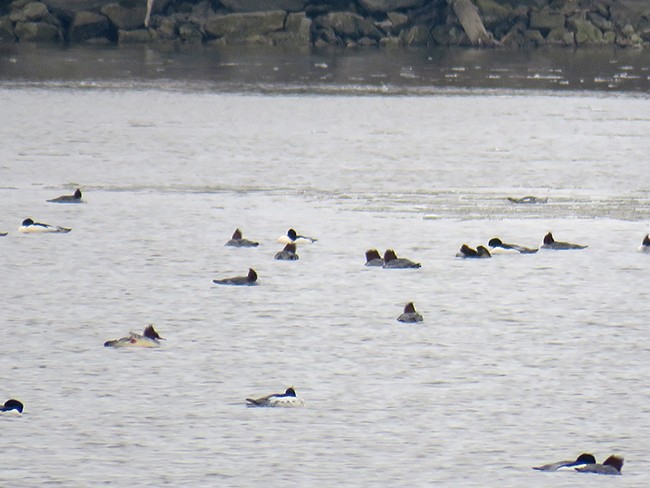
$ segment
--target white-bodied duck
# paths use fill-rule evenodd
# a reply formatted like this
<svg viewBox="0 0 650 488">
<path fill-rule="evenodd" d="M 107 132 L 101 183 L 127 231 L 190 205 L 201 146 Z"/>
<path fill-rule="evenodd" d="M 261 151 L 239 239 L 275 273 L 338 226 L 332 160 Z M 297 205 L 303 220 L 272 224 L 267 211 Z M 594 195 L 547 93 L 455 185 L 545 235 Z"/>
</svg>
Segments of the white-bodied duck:
<svg viewBox="0 0 650 488">
<path fill-rule="evenodd" d="M 256 407 L 302 407 L 305 403 L 303 399 L 297 397 L 294 387 L 290 387 L 281 394 L 272 394 L 262 397 L 254 399 L 252 398 L 246 398 L 247 406 Z"/>
<path fill-rule="evenodd" d="M 72 229 L 36 222 L 30 218 L 26 218 L 22 223 L 18 230 L 19 232 L 28 234 L 35 233 L 68 233 Z"/>
<path fill-rule="evenodd" d="M 114 340 L 110 340 L 104 343 L 104 347 L 113 347 L 117 348 L 124 347 L 133 347 L 156 348 L 161 346 L 160 340 L 164 340 L 154 328 L 152 324 L 149 324 L 144 330 L 142 334 L 131 332 L 128 336 Z"/>
</svg>

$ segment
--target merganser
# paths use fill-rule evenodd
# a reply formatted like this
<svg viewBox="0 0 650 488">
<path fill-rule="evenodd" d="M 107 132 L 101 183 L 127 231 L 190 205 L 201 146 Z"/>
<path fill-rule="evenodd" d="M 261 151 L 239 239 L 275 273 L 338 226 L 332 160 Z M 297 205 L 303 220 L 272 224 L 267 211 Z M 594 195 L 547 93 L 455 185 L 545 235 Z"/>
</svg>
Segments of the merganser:
<svg viewBox="0 0 650 488">
<path fill-rule="evenodd" d="M 287 243 L 284 249 L 276 253 L 274 257 L 275 260 L 287 260 L 294 261 L 299 259 L 299 257 L 296 253 L 296 243 Z"/>
<path fill-rule="evenodd" d="M 600 474 L 607 475 L 621 475 L 621 471 L 625 460 L 621 457 L 614 455 L 612 455 L 605 460 L 603 464 L 589 464 L 582 467 L 574 468 L 579 472 Z"/>
<path fill-rule="evenodd" d="M 23 403 L 15 399 L 10 399 L 5 402 L 3 406 L 0 406 L 0 415 L 5 416 L 21 416 L 23 411 Z"/>
<path fill-rule="evenodd" d="M 47 200 L 47 202 L 56 203 L 86 203 L 82 199 L 82 195 L 81 190 L 77 188 L 73 195 L 64 195 L 53 199 Z"/>
<path fill-rule="evenodd" d="M 30 218 L 26 218 L 22 223 L 18 230 L 22 233 L 67 233 L 71 231 L 71 229 L 42 223 L 35 222 Z"/>
<path fill-rule="evenodd" d="M 380 267 L 384 265 L 384 261 L 379 253 L 377 249 L 370 249 L 365 252 L 366 260 L 365 266 L 375 266 Z"/>
<path fill-rule="evenodd" d="M 249 286 L 257 285 L 257 273 L 250 267 L 247 276 L 240 276 L 222 279 L 217 279 L 213 280 L 213 283 L 223 285 Z"/>
<path fill-rule="evenodd" d="M 264 407 L 299 407 L 304 406 L 304 400 L 297 397 L 294 388 L 290 387 L 282 394 L 272 394 L 256 399 L 246 398 L 247 406 Z"/>
<path fill-rule="evenodd" d="M 540 198 L 533 196 L 524 196 L 526 197 L 519 198 L 511 197 L 507 197 L 507 199 L 513 203 L 522 204 L 530 204 L 547 203 L 548 199 L 549 198 Z"/>
<path fill-rule="evenodd" d="M 595 464 L 596 461 L 593 455 L 588 453 L 583 453 L 574 461 L 569 460 L 557 462 L 535 467 L 532 468 L 536 470 L 547 471 L 556 471 L 563 468 L 582 466 L 590 464 Z"/>
<path fill-rule="evenodd" d="M 104 347 L 136 347 L 155 348 L 160 347 L 160 340 L 167 340 L 160 336 L 154 328 L 152 324 L 149 324 L 144 330 L 142 335 L 130 331 L 129 336 L 114 340 L 110 340 L 104 343 Z"/>
<path fill-rule="evenodd" d="M 640 252 L 650 253 L 650 235 L 647 234 L 644 238 L 641 245 L 638 249 L 639 253 Z"/>
<path fill-rule="evenodd" d="M 408 302 L 404 308 L 404 312 L 397 319 L 397 321 L 407 323 L 414 323 L 423 321 L 423 316 L 416 311 L 413 302 Z"/>
<path fill-rule="evenodd" d="M 539 249 L 525 247 L 515 244 L 511 244 L 502 242 L 499 238 L 492 238 L 487 244 L 492 248 L 499 248 L 508 251 L 524 254 L 529 254 L 536 253 Z M 495 255 L 494 249 L 490 252 Z"/>
<path fill-rule="evenodd" d="M 278 243 L 285 244 L 292 243 L 292 242 L 303 245 L 306 244 L 310 244 L 317 241 L 318 239 L 306 236 L 298 235 L 294 229 L 289 229 L 285 236 L 280 236 L 277 240 Z"/>
<path fill-rule="evenodd" d="M 384 261 L 383 268 L 390 269 L 420 268 L 422 264 L 417 263 L 405 258 L 398 258 L 396 254 L 393 249 L 387 249 L 384 254 Z"/>
<path fill-rule="evenodd" d="M 260 243 L 252 241 L 243 238 L 241 230 L 238 227 L 234 232 L 231 239 L 225 244 L 225 246 L 238 247 L 257 247 Z"/>
<path fill-rule="evenodd" d="M 483 246 L 479 246 L 475 249 L 471 248 L 465 244 L 463 244 L 460 249 L 459 253 L 456 254 L 456 257 L 465 258 L 473 258 L 480 259 L 491 258 L 491 255 L 487 248 Z"/>
<path fill-rule="evenodd" d="M 540 246 L 541 249 L 565 250 L 576 249 L 583 249 L 589 247 L 586 245 L 582 245 L 565 242 L 555 241 L 553 236 L 551 232 L 548 232 L 545 236 L 543 241 L 543 245 Z"/>
</svg>

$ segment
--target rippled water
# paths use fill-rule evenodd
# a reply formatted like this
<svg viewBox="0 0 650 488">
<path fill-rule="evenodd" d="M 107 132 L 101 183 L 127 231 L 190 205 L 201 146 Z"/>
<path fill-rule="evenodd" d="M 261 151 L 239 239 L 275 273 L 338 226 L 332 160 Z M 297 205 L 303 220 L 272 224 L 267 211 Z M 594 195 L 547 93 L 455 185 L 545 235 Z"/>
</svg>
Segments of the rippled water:
<svg viewBox="0 0 650 488">
<path fill-rule="evenodd" d="M 280 486 L 589 486 L 613 482 L 640 487 L 649 482 L 650 416 L 647 379 L 648 256 L 634 252 L 649 229 L 650 179 L 647 168 L 650 103 L 646 89 L 570 90 L 512 86 L 463 88 L 408 81 L 402 83 L 330 82 L 267 80 L 257 85 L 250 65 L 240 60 L 235 81 L 177 74 L 200 63 L 146 51 L 177 71 L 173 76 L 133 75 L 133 66 L 152 66 L 124 59 L 124 52 L 87 48 L 95 60 L 77 71 L 57 73 L 54 66 L 37 75 L 22 70 L 43 52 L 13 51 L 0 57 L 0 208 L 2 283 L 4 337 L 0 345 L 0 399 L 19 397 L 27 407 L 22 419 L 0 419 L 4 447 L 0 482 L 22 486 Z M 589 244 L 588 250 L 465 261 L 453 258 L 461 243 L 477 246 L 494 236 L 529 246 L 537 245 L 550 229 L 558 239 Z M 627 460 L 620 480 L 570 473 L 538 473 L 529 466 L 575 456 L 592 451 L 599 461 L 615 451 Z M 109 350 L 102 342 L 141 329 L 151 321 L 167 340 L 159 350 Z M 243 398 L 282 390 L 291 384 L 308 403 L 304 409 L 248 409 Z M 299 262 L 275 262 L 276 238 L 290 227 L 320 240 L 299 249 Z M 368 269 L 362 254 L 371 246 L 422 262 L 420 270 Z M 67 235 L 24 236 L 15 231 L 25 217 L 74 229 Z M 211 279 L 245 273 L 251 265 L 260 275 L 259 287 L 217 287 Z M 416 327 L 395 322 L 405 303 L 413 300 L 426 321 Z M 85 193 L 86 205 L 53 205 L 44 201 L 80 186 Z M 262 244 L 256 249 L 224 248 L 235 227 Z M 286 62 L 328 72 L 334 61 L 307 55 Z M 513 205 L 506 196 L 547 196 L 545 205 Z M 386 62 L 383 71 L 389 79 L 396 65 Z M 426 72 L 428 56 L 413 71 Z M 512 68 L 508 77 L 518 79 L 522 71 Z M 627 71 L 645 72 L 643 62 Z M 72 60 L 82 53 L 62 52 Z"/>
</svg>

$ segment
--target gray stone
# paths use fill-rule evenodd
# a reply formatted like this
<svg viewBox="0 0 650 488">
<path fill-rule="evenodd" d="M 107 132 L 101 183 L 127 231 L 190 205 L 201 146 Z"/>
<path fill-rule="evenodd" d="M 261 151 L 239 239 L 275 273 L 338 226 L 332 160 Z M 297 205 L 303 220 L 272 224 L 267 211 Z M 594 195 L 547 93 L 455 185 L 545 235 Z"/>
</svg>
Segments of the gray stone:
<svg viewBox="0 0 650 488">
<path fill-rule="evenodd" d="M 568 20 L 568 24 L 575 32 L 575 38 L 577 46 L 590 45 L 595 45 L 604 44 L 603 33 L 593 24 L 585 19 L 572 17 Z"/>
<path fill-rule="evenodd" d="M 110 32 L 108 19 L 104 15 L 92 12 L 77 12 L 74 16 L 73 20 L 69 28 L 69 38 L 70 42 L 81 42 L 96 38 L 107 38 Z"/>
<path fill-rule="evenodd" d="M 178 29 L 179 37 L 185 42 L 194 43 L 198 43 L 202 42 L 203 36 L 198 25 L 188 22 L 179 25 Z"/>
<path fill-rule="evenodd" d="M 0 17 L 0 42 L 14 42 L 16 39 L 13 28 L 13 23 L 8 16 Z"/>
<path fill-rule="evenodd" d="M 337 36 L 342 38 L 359 39 L 363 37 L 367 37 L 377 40 L 384 36 L 370 19 L 361 16 L 350 12 L 332 12 L 324 16 L 316 17 L 315 22 L 316 26 L 322 29 L 333 31 Z"/>
<path fill-rule="evenodd" d="M 303 11 L 299 13 L 292 13 L 288 14 L 285 23 L 285 30 L 291 37 L 289 38 L 299 41 L 309 42 L 311 39 L 311 26 L 312 22 Z"/>
<path fill-rule="evenodd" d="M 574 33 L 570 31 L 565 28 L 556 28 L 549 32 L 546 38 L 546 43 L 549 44 L 563 46 L 567 47 L 571 46 L 575 46 L 575 38 Z"/>
<path fill-rule="evenodd" d="M 411 27 L 403 31 L 401 36 L 401 40 L 404 45 L 409 46 L 425 46 L 431 43 L 433 39 L 430 30 L 428 26 L 422 24 L 418 24 Z"/>
<path fill-rule="evenodd" d="M 62 42 L 63 38 L 61 29 L 49 23 L 43 22 L 19 22 L 15 24 L 14 32 L 19 41 L 24 42 L 57 43 Z"/>
<path fill-rule="evenodd" d="M 370 12 L 383 13 L 400 9 L 410 9 L 418 7 L 424 4 L 424 0 L 359 0 L 359 4 L 365 9 Z"/>
<path fill-rule="evenodd" d="M 610 7 L 610 19 L 617 27 L 621 28 L 627 24 L 631 25 L 637 30 L 645 19 L 650 19 L 650 3 L 646 0 L 635 1 L 631 0 L 616 0 Z"/>
<path fill-rule="evenodd" d="M 558 13 L 554 13 L 547 10 L 537 11 L 530 11 L 530 20 L 529 24 L 531 29 L 536 30 L 544 30 L 549 31 L 556 28 L 561 28 L 565 26 L 566 19 L 565 15 Z"/>
<path fill-rule="evenodd" d="M 608 20 L 597 12 L 587 12 L 587 19 L 593 23 L 598 28 L 603 31 L 611 31 L 615 29 L 613 23 Z"/>
<path fill-rule="evenodd" d="M 408 16 L 405 14 L 391 11 L 387 13 L 387 17 L 392 24 L 394 31 L 398 31 L 407 25 L 409 21 Z"/>
<path fill-rule="evenodd" d="M 50 13 L 44 3 L 38 2 L 28 2 L 24 4 L 16 2 L 11 4 L 10 20 L 14 22 L 39 22 L 44 20 Z"/>
<path fill-rule="evenodd" d="M 207 19 L 204 25 L 204 30 L 210 37 L 222 37 L 227 38 L 228 42 L 248 39 L 254 42 L 257 37 L 277 31 L 283 30 L 285 21 L 287 14 L 283 11 L 269 11 L 267 12 L 237 13 L 225 15 L 217 16 Z"/>
<path fill-rule="evenodd" d="M 539 30 L 526 30 L 524 33 L 525 44 L 535 46 L 539 46 L 544 44 L 545 40 L 542 34 Z"/>
<path fill-rule="evenodd" d="M 154 32 L 157 39 L 165 40 L 169 40 L 177 38 L 177 29 L 176 22 L 171 18 L 159 18 Z"/>
<path fill-rule="evenodd" d="M 281 10 L 289 12 L 296 12 L 304 10 L 306 4 L 305 0 L 220 0 L 220 3 L 230 10 L 236 12 L 251 12 L 274 11 Z"/>
<path fill-rule="evenodd" d="M 386 36 L 388 37 L 384 37 L 379 40 L 379 45 L 385 47 L 396 47 L 400 46 L 401 42 L 399 37 L 391 36 Z"/>
<path fill-rule="evenodd" d="M 478 0 L 477 5 L 484 24 L 486 28 L 491 29 L 504 23 L 511 21 L 515 15 L 512 8 L 509 6 L 504 6 L 497 3 L 493 0 Z"/>
<path fill-rule="evenodd" d="M 101 11 L 118 30 L 133 30 L 141 28 L 144 26 L 144 20 L 146 13 L 146 4 L 145 0 L 141 0 L 141 7 L 127 8 L 115 3 L 104 6 Z"/>
<path fill-rule="evenodd" d="M 138 29 L 136 30 L 131 30 L 127 31 L 123 30 L 118 30 L 118 44 L 137 44 L 148 43 L 152 41 L 152 37 L 150 31 L 146 29 Z"/>
</svg>

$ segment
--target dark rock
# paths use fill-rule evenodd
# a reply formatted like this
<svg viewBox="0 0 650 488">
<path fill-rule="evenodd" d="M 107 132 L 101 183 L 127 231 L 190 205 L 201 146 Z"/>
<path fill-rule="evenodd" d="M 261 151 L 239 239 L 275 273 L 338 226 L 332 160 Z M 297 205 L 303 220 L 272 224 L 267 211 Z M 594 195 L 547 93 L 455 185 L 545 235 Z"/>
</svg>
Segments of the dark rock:
<svg viewBox="0 0 650 488">
<path fill-rule="evenodd" d="M 118 44 L 135 44 L 148 43 L 152 41 L 152 37 L 150 31 L 146 29 L 138 29 L 136 30 L 132 30 L 126 31 L 122 30 L 118 30 Z"/>
<path fill-rule="evenodd" d="M 6 17 L 0 17 L 0 42 L 12 42 L 16 41 L 16 37 L 14 34 L 13 23 L 7 15 Z"/>
<path fill-rule="evenodd" d="M 70 43 L 81 42 L 97 38 L 102 38 L 106 39 L 111 35 L 108 19 L 104 15 L 92 12 L 76 12 L 70 25 L 68 34 Z"/>
<path fill-rule="evenodd" d="M 566 18 L 563 14 L 551 12 L 547 10 L 538 11 L 532 10 L 530 13 L 530 20 L 529 25 L 532 30 L 542 30 L 547 32 L 556 28 L 561 28 L 565 26 Z"/>
<path fill-rule="evenodd" d="M 304 10 L 306 4 L 306 0 L 220 0 L 221 5 L 222 4 L 228 9 L 235 12 L 251 12 L 274 11 L 282 10 L 289 12 L 296 12 Z"/>
<path fill-rule="evenodd" d="M 323 16 L 317 17 L 314 21 L 316 28 L 326 30 L 330 30 L 334 32 L 336 36 L 341 38 L 357 40 L 363 37 L 367 37 L 378 40 L 383 36 L 381 32 L 370 19 L 361 16 L 350 12 L 333 12 Z"/>
<path fill-rule="evenodd" d="M 526 30 L 524 33 L 524 45 L 533 46 L 537 47 L 545 43 L 545 40 L 542 34 L 539 30 Z"/>
<path fill-rule="evenodd" d="M 429 27 L 425 25 L 420 24 L 411 27 L 403 31 L 400 37 L 403 45 L 410 46 L 425 46 L 430 44 L 433 40 Z"/>
<path fill-rule="evenodd" d="M 369 12 L 380 13 L 385 13 L 400 9 L 407 9 L 419 7 L 425 3 L 424 0 L 359 0 L 359 4 L 366 10 Z"/>
<path fill-rule="evenodd" d="M 616 0 L 610 7 L 610 20 L 619 28 L 621 28 L 628 24 L 637 30 L 645 22 L 647 23 L 650 18 L 650 3 L 646 0 Z"/>
<path fill-rule="evenodd" d="M 563 27 L 561 28 L 552 29 L 549 33 L 546 38 L 546 43 L 548 44 L 562 46 L 567 47 L 571 46 L 575 46 L 575 38 L 574 33 Z"/>
<path fill-rule="evenodd" d="M 287 40 L 293 40 L 300 42 L 309 43 L 311 39 L 311 26 L 312 22 L 303 11 L 299 13 L 292 13 L 288 14 L 285 23 L 285 30 L 289 37 Z"/>
<path fill-rule="evenodd" d="M 13 9 L 10 15 L 11 20 L 15 22 L 40 22 L 45 20 L 50 14 L 49 10 L 45 4 L 41 2 L 28 2 L 20 9 Z M 15 7 L 15 4 L 11 5 Z"/>
<path fill-rule="evenodd" d="M 515 16 L 513 9 L 509 6 L 504 6 L 497 3 L 493 0 L 478 0 L 477 3 L 481 17 L 486 28 L 492 30 L 496 27 L 511 21 Z"/>
<path fill-rule="evenodd" d="M 567 23 L 571 29 L 575 32 L 575 41 L 578 46 L 589 45 L 599 45 L 605 43 L 602 32 L 593 24 L 587 20 L 579 16 L 575 17 L 572 17 L 567 20 Z"/>
<path fill-rule="evenodd" d="M 587 12 L 587 19 L 591 22 L 602 31 L 610 31 L 614 30 L 614 26 L 612 22 L 608 20 L 597 12 Z"/>
<path fill-rule="evenodd" d="M 101 9 L 101 13 L 106 16 L 115 27 L 120 30 L 132 30 L 144 27 L 144 20 L 146 13 L 146 0 L 141 1 L 142 6 L 132 8 L 128 8 L 116 3 L 113 3 L 105 6 Z"/>
<path fill-rule="evenodd" d="M 26 42 L 59 43 L 63 41 L 63 36 L 62 29 L 48 22 L 17 22 L 14 29 L 14 33 L 20 42 Z"/>
<path fill-rule="evenodd" d="M 187 22 L 179 25 L 178 30 L 179 36 L 182 41 L 192 43 L 200 43 L 203 39 L 203 35 L 198 26 L 193 23 Z"/>
<path fill-rule="evenodd" d="M 282 30 L 287 16 L 286 12 L 282 11 L 269 11 L 267 12 L 237 13 L 212 17 L 206 20 L 204 27 L 206 34 L 212 37 L 224 37 L 228 42 L 235 41 L 240 42 L 247 39 L 254 40 L 259 37 L 270 33 Z"/>
<path fill-rule="evenodd" d="M 387 19 L 392 23 L 393 32 L 397 32 L 407 25 L 409 21 L 409 17 L 405 14 L 398 12 L 391 11 L 387 13 Z"/>
</svg>

